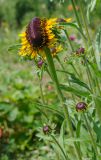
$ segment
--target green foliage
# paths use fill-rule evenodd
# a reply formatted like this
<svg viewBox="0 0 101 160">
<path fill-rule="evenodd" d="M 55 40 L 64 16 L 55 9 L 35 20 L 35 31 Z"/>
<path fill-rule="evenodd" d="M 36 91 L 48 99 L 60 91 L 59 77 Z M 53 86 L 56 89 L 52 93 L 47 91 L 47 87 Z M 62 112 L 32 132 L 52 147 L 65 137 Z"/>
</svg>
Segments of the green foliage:
<svg viewBox="0 0 101 160">
<path fill-rule="evenodd" d="M 15 8 L 16 14 L 16 18 L 18 26 L 19 25 L 21 25 L 22 20 L 25 14 L 29 12 L 30 10 L 30 12 L 33 11 L 32 3 L 31 3 L 26 0 L 19 1 L 21 0 L 17 1 Z"/>
<path fill-rule="evenodd" d="M 89 27 L 91 39 L 94 44 L 94 46 L 88 44 L 88 38 L 86 35 L 86 29 L 81 30 L 80 26 L 75 21 L 75 17 L 73 17 L 74 10 L 71 6 L 71 1 L 45 0 L 8 0 L 1 0 L 0 3 L 0 160 L 71 160 L 76 159 L 76 154 L 74 148 L 74 144 L 77 144 L 79 150 L 81 150 L 83 159 L 95 160 L 97 159 L 95 153 L 85 121 L 82 112 L 76 112 L 76 103 L 84 101 L 87 105 L 87 109 L 84 113 L 88 116 L 88 120 L 99 153 L 99 157 L 101 157 L 100 151 L 101 149 L 101 106 L 101 63 L 101 26 L 100 28 L 101 5 L 100 0 L 84 0 L 83 3 L 89 22 Z M 62 22 L 58 24 L 58 27 L 63 27 L 63 32 L 59 36 L 59 42 L 64 45 L 63 51 L 58 56 L 62 65 L 54 57 L 54 63 L 49 59 L 50 66 L 52 66 L 51 77 L 47 62 L 45 61 L 42 68 L 38 68 L 36 60 L 25 58 L 19 58 L 18 51 L 20 47 L 18 35 L 21 31 L 29 22 L 34 16 L 47 17 L 56 17 L 63 18 L 72 17 L 72 21 L 70 23 Z M 69 128 L 69 124 L 66 120 L 63 112 L 63 108 L 60 103 L 58 96 L 55 92 L 55 89 L 53 81 L 55 78 L 56 82 L 58 77 L 59 82 L 57 90 L 61 90 L 65 98 L 64 104 L 69 108 L 70 120 L 73 129 L 74 137 L 71 134 Z M 64 30 L 67 30 L 69 36 L 73 34 L 77 39 L 71 42 L 74 48 L 74 52 L 72 52 L 68 38 L 64 34 Z M 85 61 L 84 56 L 76 54 L 77 49 L 84 46 L 85 46 L 85 52 L 86 59 Z M 43 129 L 44 124 L 50 126 L 50 131 L 48 134 L 44 134 Z M 94 58 L 91 54 L 93 46 L 95 50 L 96 61 L 93 62 Z M 76 10 L 80 15 L 80 9 Z M 54 70 L 56 67 L 56 75 Z M 80 6 L 75 6 L 79 8 Z"/>
<path fill-rule="evenodd" d="M 91 0 L 87 7 L 87 17 L 89 21 L 89 17 L 91 13 L 91 11 L 92 13 L 96 5 L 97 1 L 98 0 Z"/>
<path fill-rule="evenodd" d="M 100 27 L 96 35 L 95 45 L 96 51 L 96 59 L 98 66 L 99 70 L 101 70 L 101 54 L 100 56 L 101 50 L 101 27 Z"/>
</svg>

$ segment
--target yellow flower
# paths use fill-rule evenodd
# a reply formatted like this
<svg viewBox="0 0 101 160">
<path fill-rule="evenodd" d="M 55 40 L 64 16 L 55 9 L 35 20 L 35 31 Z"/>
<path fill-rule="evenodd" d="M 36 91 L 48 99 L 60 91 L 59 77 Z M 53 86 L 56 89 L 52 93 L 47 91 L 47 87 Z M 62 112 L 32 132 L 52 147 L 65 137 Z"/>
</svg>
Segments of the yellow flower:
<svg viewBox="0 0 101 160">
<path fill-rule="evenodd" d="M 21 35 L 20 33 L 21 41 L 21 45 L 22 45 L 19 52 L 19 55 L 24 56 L 30 56 L 31 58 L 35 58 L 39 55 L 43 58 L 45 58 L 44 47 L 46 47 L 50 48 L 50 49 L 52 56 L 54 56 L 59 52 L 62 50 L 62 46 L 59 43 L 59 41 L 56 35 L 55 34 L 55 30 L 57 27 L 58 29 L 57 24 L 62 21 L 66 22 L 70 22 L 71 21 L 70 17 L 69 19 L 50 18 L 52 19 L 41 19 L 37 17 L 34 17 L 26 28 L 25 33 L 24 31 Z M 53 51 L 54 49 L 54 53 Z"/>
<path fill-rule="evenodd" d="M 21 34 L 20 35 L 21 39 L 21 43 L 22 45 L 19 52 L 19 55 L 24 56 L 31 56 L 31 58 L 34 58 L 38 56 L 36 55 L 39 55 L 43 57 L 44 59 L 45 57 L 44 50 L 44 46 L 45 47 L 53 48 L 56 45 L 57 41 L 57 39 L 54 33 L 53 34 L 53 29 L 57 22 L 56 23 L 56 18 L 48 19 L 49 20 L 45 19 L 41 19 L 36 17 L 37 18 L 32 19 L 32 20 L 29 24 L 26 29 L 26 31 Z"/>
<path fill-rule="evenodd" d="M 21 47 L 19 53 L 19 55 L 24 56 L 30 56 L 32 58 L 36 58 L 38 55 L 42 57 L 43 58 L 45 58 L 44 46 L 45 47 L 51 48 L 50 49 L 52 56 L 54 56 L 59 52 L 62 50 L 62 46 L 59 43 L 59 41 L 56 35 L 55 36 L 55 31 L 56 27 L 58 30 L 57 24 L 62 21 L 66 22 L 70 22 L 71 21 L 70 17 L 69 19 L 50 18 L 52 19 L 43 19 L 36 17 L 35 18 L 34 17 L 26 28 L 25 33 L 24 31 L 21 35 L 20 33 L 21 41 Z"/>
</svg>

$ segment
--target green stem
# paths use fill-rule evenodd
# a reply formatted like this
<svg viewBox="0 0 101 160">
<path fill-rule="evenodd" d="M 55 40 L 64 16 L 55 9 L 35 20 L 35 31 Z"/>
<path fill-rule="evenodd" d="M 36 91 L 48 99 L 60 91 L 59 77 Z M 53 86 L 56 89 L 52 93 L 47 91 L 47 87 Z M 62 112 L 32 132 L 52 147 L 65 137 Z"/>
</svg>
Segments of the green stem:
<svg viewBox="0 0 101 160">
<path fill-rule="evenodd" d="M 84 23 L 87 35 L 89 42 L 91 41 L 90 36 L 89 34 L 87 25 L 86 20 L 84 14 L 84 10 L 82 5 L 81 0 L 78 0 L 78 3 L 80 7 L 80 11 L 82 19 Z"/>
<path fill-rule="evenodd" d="M 92 77 L 88 64 L 86 56 L 85 55 L 83 56 L 86 66 L 86 70 L 89 83 L 90 87 L 93 93 L 93 88 L 92 83 L 93 81 Z"/>
<path fill-rule="evenodd" d="M 94 90 L 94 88 L 95 84 L 94 84 L 92 75 L 90 70 L 88 61 L 87 60 L 85 54 L 84 57 L 83 57 L 85 61 L 86 65 L 86 70 L 89 82 L 92 93 L 93 94 L 95 95 L 96 93 L 97 95 L 96 90 Z M 95 103 L 96 109 L 100 122 L 101 122 L 101 109 L 100 105 L 101 101 L 100 101 L 95 97 L 93 97 L 94 103 Z M 99 94 L 101 94 L 101 92 L 100 87 L 97 79 L 95 79 L 97 82 L 96 83 L 98 90 Z"/>
<path fill-rule="evenodd" d="M 60 100 L 61 104 L 63 107 L 64 114 L 68 123 L 70 131 L 72 137 L 74 137 L 74 136 L 71 120 L 69 114 L 68 109 L 64 102 L 65 100 L 60 88 L 56 72 L 52 56 L 50 51 L 49 48 L 44 48 L 48 64 L 52 78 L 52 79 L 54 82 L 54 84 L 56 88 L 58 96 Z M 74 142 L 74 145 L 78 156 L 79 160 L 82 160 L 80 151 L 79 150 L 78 146 L 76 142 Z"/>
<path fill-rule="evenodd" d="M 86 125 L 90 135 L 93 147 L 93 148 L 95 152 L 97 157 L 98 157 L 98 153 L 96 145 L 96 143 L 93 136 L 91 127 L 90 126 L 86 116 L 84 112 L 83 115 L 83 116 L 85 120 Z"/>
<path fill-rule="evenodd" d="M 87 60 L 86 55 L 84 55 L 83 58 L 85 62 L 86 66 L 86 70 L 89 82 L 91 90 L 93 91 L 91 92 L 95 94 L 96 92 L 96 90 L 94 90 L 95 84 L 94 80 L 92 76 L 92 75 L 89 64 Z M 101 93 L 100 90 L 99 85 L 98 83 L 97 85 L 98 81 L 96 81 L 96 84 L 98 88 L 99 93 Z M 96 80 L 96 79 L 95 78 L 95 80 Z"/>
<path fill-rule="evenodd" d="M 80 76 L 78 72 L 73 63 L 70 63 L 70 64 L 79 78 L 80 78 Z"/>
<path fill-rule="evenodd" d="M 68 34 L 66 30 L 64 30 L 65 33 L 68 41 L 73 52 L 75 52 L 74 48 L 69 38 Z M 77 71 L 73 64 L 74 63 L 70 63 L 73 68 L 75 72 L 78 76 L 79 78 L 80 76 Z"/>
<path fill-rule="evenodd" d="M 64 31 L 65 33 L 69 43 L 72 50 L 74 53 L 74 49 L 72 44 L 70 40 L 69 41 L 69 36 L 67 31 L 65 29 Z"/>
<path fill-rule="evenodd" d="M 83 32 L 81 23 L 76 9 L 74 0 L 71 0 L 71 1 L 75 14 L 78 24 L 82 32 Z"/>
<path fill-rule="evenodd" d="M 42 88 L 42 81 L 40 79 L 40 88 L 41 96 L 43 104 L 45 104 L 45 101 Z"/>
<path fill-rule="evenodd" d="M 100 95 L 101 95 L 101 91 L 99 82 L 97 78 L 95 78 L 97 87 Z"/>
<path fill-rule="evenodd" d="M 92 56 L 94 56 L 94 61 L 96 61 L 94 51 L 91 40 L 88 29 L 86 20 L 84 12 L 84 8 L 83 8 L 81 0 L 78 0 L 78 1 L 80 8 L 80 14 L 81 12 L 82 19 L 84 23 L 87 35 L 89 43 L 90 46 L 91 44 L 92 48 Z M 77 10 L 76 11 L 76 6 L 74 0 L 71 0 L 72 5 L 74 10 L 77 21 L 82 33 L 83 33 L 82 24 L 80 21 Z M 86 39 L 84 37 L 83 35 L 83 37 L 86 45 L 87 42 L 85 41 Z"/>
<path fill-rule="evenodd" d="M 91 53 L 94 58 L 94 62 L 96 62 L 96 60 L 94 50 L 92 43 L 89 33 L 88 29 L 85 15 L 83 5 L 82 7 L 82 3 L 81 0 L 78 0 L 79 4 L 81 8 L 80 9 L 82 16 L 83 21 L 85 26 L 86 32 L 88 37 L 89 45 L 91 45 L 92 47 Z M 96 109 L 98 114 L 100 122 L 101 120 L 101 116 L 99 114 L 101 111 L 100 107 L 101 109 L 99 102 L 97 102 L 97 101 L 94 97 L 94 101 L 96 106 Z M 96 83 L 96 85 L 98 89 L 99 94 L 101 94 L 100 86 L 99 85 L 97 76 L 96 79 L 94 76 Z M 97 91 L 93 92 L 93 93 L 97 93 L 95 92 Z M 88 62 L 87 61 L 87 63 L 88 63 Z M 93 81 L 92 80 L 92 82 L 93 82 Z"/>
<path fill-rule="evenodd" d="M 56 57 L 61 67 L 65 73 L 66 73 L 66 71 L 58 56 Z M 68 78 L 67 73 L 66 75 L 68 82 L 68 83 L 71 88 L 71 82 L 70 84 L 69 77 Z M 76 101 L 74 95 L 72 93 L 72 98 L 76 104 Z"/>
<path fill-rule="evenodd" d="M 93 47 L 91 39 L 89 33 L 86 19 L 84 11 L 84 6 L 83 8 L 81 0 L 78 0 L 79 6 L 80 6 L 80 10 L 82 18 L 85 28 L 88 39 L 88 46 L 91 45 L 92 46 L 92 50 L 91 53 L 93 57 L 94 55 L 94 60 L 96 63 L 96 60 Z"/>
<path fill-rule="evenodd" d="M 81 21 L 79 16 L 78 15 L 79 12 L 76 10 L 76 3 L 75 5 L 76 0 L 74 3 L 74 0 L 71 0 L 71 1 L 74 11 L 78 25 L 79 25 L 79 29 L 81 30 L 79 30 L 85 42 L 87 41 L 87 39 L 84 33 L 83 34 L 83 29 Z M 79 1 L 80 1 L 81 0 L 79 0 Z M 81 8 L 80 7 L 80 9 L 81 9 Z"/>
<path fill-rule="evenodd" d="M 43 105 L 45 105 L 45 101 L 43 93 L 42 84 L 43 71 L 41 74 L 41 78 L 38 74 L 38 76 L 40 84 L 40 90 L 42 102 Z M 42 109 L 40 109 L 43 114 L 46 118 L 48 121 L 49 119 L 47 115 L 45 107 L 44 106 L 42 111 Z"/>
<path fill-rule="evenodd" d="M 65 71 L 65 67 L 64 66 L 61 62 L 58 56 L 56 56 L 56 58 L 60 65 L 63 70 L 64 71 Z"/>
<path fill-rule="evenodd" d="M 87 75 L 88 75 L 88 80 L 89 80 L 90 86 L 93 92 L 92 81 L 93 81 L 92 76 L 85 56 L 84 56 L 84 59 L 86 63 L 86 67 L 87 67 Z M 86 116 L 84 115 L 85 121 L 86 121 L 86 125 L 87 125 L 88 131 L 89 131 L 93 145 L 93 146 L 95 148 L 95 153 L 97 153 L 96 144 L 94 140 L 90 127 L 88 123 Z M 67 31 L 65 31 L 65 34 L 66 34 L 67 38 L 69 40 L 69 37 L 67 33 Z M 70 45 L 73 51 L 74 51 L 73 46 L 71 45 L 71 42 Z M 75 67 L 73 66 L 73 67 Z M 70 42 L 70 41 L 69 41 Z M 75 68 L 74 68 L 75 69 Z M 92 81 L 91 80 L 92 80 Z"/>
<path fill-rule="evenodd" d="M 52 139 L 53 139 L 60 149 L 64 156 L 65 160 L 68 160 L 68 158 L 61 146 L 53 135 L 51 135 Z"/>
</svg>

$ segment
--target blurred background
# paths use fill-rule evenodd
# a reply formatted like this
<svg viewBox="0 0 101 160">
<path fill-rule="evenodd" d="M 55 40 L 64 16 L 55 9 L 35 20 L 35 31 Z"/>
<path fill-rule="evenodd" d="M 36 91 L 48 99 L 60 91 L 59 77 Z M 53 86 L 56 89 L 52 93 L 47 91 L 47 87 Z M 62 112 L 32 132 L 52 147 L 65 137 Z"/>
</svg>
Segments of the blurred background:
<svg viewBox="0 0 101 160">
<path fill-rule="evenodd" d="M 37 69 L 33 65 L 33 61 L 29 62 L 23 61 L 18 57 L 17 50 L 9 50 L 9 47 L 19 42 L 18 34 L 23 30 L 32 18 L 37 16 L 45 18 L 56 17 L 61 18 L 65 18 L 72 17 L 72 20 L 75 21 L 74 13 L 72 5 L 70 0 L 0 0 L 0 160 L 55 160 L 55 153 L 53 152 L 51 147 L 41 140 L 39 142 L 39 138 L 36 133 L 39 133 L 39 129 L 42 128 L 43 124 L 42 117 L 42 113 L 41 109 L 37 108 L 36 102 L 37 103 L 41 102 L 40 97 L 40 89 L 39 84 L 40 82 L 36 75 Z M 43 80 L 44 88 L 44 95 L 47 103 L 51 104 L 51 100 L 52 102 L 51 108 L 58 108 L 58 102 L 55 95 L 53 86 L 49 82 L 48 77 L 45 76 Z M 92 36 L 96 31 L 100 23 L 101 17 L 101 4 L 99 0 L 95 8 L 93 13 L 91 12 L 89 17 L 89 27 L 92 32 Z M 50 120 L 51 121 L 57 124 L 57 133 L 59 129 L 63 118 L 60 116 L 56 116 L 49 111 L 47 111 L 49 116 Z M 86 10 L 88 9 L 90 0 L 86 0 L 82 2 Z M 78 4 L 76 8 L 79 13 L 79 8 Z"/>
</svg>

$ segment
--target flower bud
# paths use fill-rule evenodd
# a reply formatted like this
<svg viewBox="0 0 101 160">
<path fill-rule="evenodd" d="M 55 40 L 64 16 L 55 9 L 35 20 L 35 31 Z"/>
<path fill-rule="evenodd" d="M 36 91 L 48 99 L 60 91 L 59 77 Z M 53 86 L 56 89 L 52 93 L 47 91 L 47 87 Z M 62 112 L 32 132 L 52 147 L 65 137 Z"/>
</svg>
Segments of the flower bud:
<svg viewBox="0 0 101 160">
<path fill-rule="evenodd" d="M 88 105 L 84 102 L 79 102 L 78 104 L 77 102 L 76 109 L 77 112 L 80 111 L 86 110 L 87 106 Z"/>
<path fill-rule="evenodd" d="M 72 41 L 73 41 L 77 38 L 73 35 L 72 35 L 68 37 L 70 38 L 69 39 Z"/>
<path fill-rule="evenodd" d="M 43 128 L 43 130 L 44 134 L 48 134 L 50 131 L 50 127 L 47 125 L 46 124 Z"/>
<path fill-rule="evenodd" d="M 42 61 L 44 60 L 39 60 L 38 63 L 38 67 L 41 68 L 44 62 Z"/>
<path fill-rule="evenodd" d="M 77 55 L 84 54 L 85 50 L 86 49 L 82 47 L 80 48 L 76 51 L 76 53 Z"/>
</svg>

